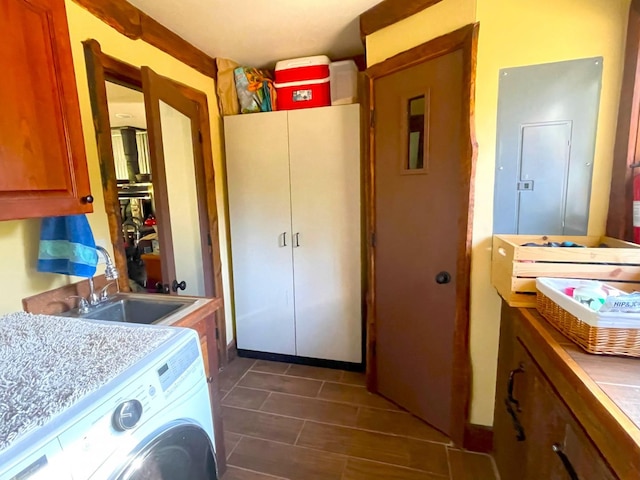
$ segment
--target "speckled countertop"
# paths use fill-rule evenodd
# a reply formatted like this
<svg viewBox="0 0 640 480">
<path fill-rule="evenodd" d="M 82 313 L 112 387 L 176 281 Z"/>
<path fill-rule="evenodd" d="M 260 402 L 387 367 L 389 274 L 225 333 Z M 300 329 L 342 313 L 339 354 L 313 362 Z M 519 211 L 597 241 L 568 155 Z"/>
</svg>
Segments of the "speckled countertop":
<svg viewBox="0 0 640 480">
<path fill-rule="evenodd" d="M 95 391 L 141 359 L 173 335 L 172 329 L 117 323 L 109 323 L 78 319 L 20 313 L 0 316 L 0 453 L 21 437 L 36 428 L 43 425 L 87 395 Z"/>
</svg>

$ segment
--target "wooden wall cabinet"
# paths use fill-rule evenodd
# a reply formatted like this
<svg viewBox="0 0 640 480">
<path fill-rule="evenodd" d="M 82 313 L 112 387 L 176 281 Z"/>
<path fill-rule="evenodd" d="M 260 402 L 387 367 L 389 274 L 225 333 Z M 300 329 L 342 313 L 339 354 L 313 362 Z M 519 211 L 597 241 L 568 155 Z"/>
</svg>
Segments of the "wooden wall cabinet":
<svg viewBox="0 0 640 480">
<path fill-rule="evenodd" d="M 342 106 L 225 117 L 225 135 L 236 324 L 238 349 L 355 363 L 362 362 L 362 327 L 360 177 L 360 136 L 359 105 Z"/>
<path fill-rule="evenodd" d="M 4 38 L 0 43 L 0 135 L 0 220 L 85 213 L 92 212 L 92 203 L 74 71 L 64 0 L 3 0 L 0 4 L 0 30 Z"/>
<path fill-rule="evenodd" d="M 518 321 L 511 308 L 503 303 L 494 420 L 494 456 L 502 480 L 612 480 L 618 478 L 609 467 L 602 455 L 573 415 L 529 351 L 522 338 L 518 334 Z"/>
</svg>

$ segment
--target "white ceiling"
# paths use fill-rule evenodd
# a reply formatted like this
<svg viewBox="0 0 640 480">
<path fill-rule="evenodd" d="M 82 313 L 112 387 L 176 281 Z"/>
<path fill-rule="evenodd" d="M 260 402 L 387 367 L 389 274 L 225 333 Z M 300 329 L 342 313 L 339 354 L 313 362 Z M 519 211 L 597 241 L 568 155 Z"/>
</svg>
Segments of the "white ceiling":
<svg viewBox="0 0 640 480">
<path fill-rule="evenodd" d="M 359 15 L 382 0 L 180 0 L 128 0 L 128 1 L 195 46 L 212 57 L 230 58 L 245 66 L 272 67 L 276 61 L 296 57 L 325 54 L 335 59 L 364 53 L 359 32 Z"/>
<path fill-rule="evenodd" d="M 143 92 L 128 88 L 110 82 L 106 82 L 107 97 L 110 123 L 111 127 L 124 127 L 129 126 L 146 129 L 146 118 Z"/>
</svg>

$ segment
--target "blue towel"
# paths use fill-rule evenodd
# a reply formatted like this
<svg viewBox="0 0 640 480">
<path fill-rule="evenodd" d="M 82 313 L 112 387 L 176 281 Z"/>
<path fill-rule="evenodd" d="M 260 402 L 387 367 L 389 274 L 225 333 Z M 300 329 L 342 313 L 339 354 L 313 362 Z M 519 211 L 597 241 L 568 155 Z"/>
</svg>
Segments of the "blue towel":
<svg viewBox="0 0 640 480">
<path fill-rule="evenodd" d="M 48 217 L 42 219 L 40 239 L 39 256 L 37 270 L 41 272 L 49 272 L 84 277 L 91 277 L 95 274 L 98 259 L 94 237 L 85 214 L 72 216 Z"/>
</svg>

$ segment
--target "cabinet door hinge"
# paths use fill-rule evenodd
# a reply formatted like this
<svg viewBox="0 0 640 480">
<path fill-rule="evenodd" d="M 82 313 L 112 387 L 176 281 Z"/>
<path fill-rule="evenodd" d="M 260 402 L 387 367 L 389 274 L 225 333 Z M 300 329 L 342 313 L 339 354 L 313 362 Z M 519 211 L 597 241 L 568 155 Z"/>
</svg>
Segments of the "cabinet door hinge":
<svg viewBox="0 0 640 480">
<path fill-rule="evenodd" d="M 376 236 L 375 232 L 371 234 L 371 240 L 370 238 L 371 245 L 372 247 L 376 247 Z"/>
<path fill-rule="evenodd" d="M 203 144 L 203 139 L 202 132 L 200 131 L 198 131 L 198 137 L 199 143 Z"/>
<path fill-rule="evenodd" d="M 216 326 L 215 331 L 215 336 L 216 340 L 219 340 L 220 336 L 219 332 L 219 328 Z"/>
<path fill-rule="evenodd" d="M 370 128 L 374 128 L 375 127 L 376 119 L 376 110 L 374 109 L 373 108 L 370 112 Z"/>
</svg>

